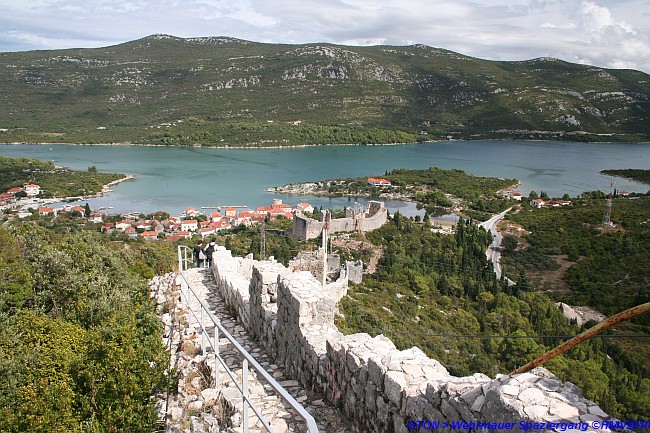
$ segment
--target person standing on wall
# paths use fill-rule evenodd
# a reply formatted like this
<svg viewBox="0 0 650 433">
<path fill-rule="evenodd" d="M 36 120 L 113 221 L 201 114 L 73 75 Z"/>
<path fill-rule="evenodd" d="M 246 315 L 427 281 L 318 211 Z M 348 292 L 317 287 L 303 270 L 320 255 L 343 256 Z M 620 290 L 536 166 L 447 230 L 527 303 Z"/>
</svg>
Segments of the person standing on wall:
<svg viewBox="0 0 650 433">
<path fill-rule="evenodd" d="M 212 257 L 214 252 L 216 248 L 216 239 L 212 238 L 205 250 L 206 259 L 207 263 L 207 267 L 210 268 L 212 265 L 213 258 Z"/>
<path fill-rule="evenodd" d="M 205 253 L 205 251 L 203 247 L 203 240 L 199 239 L 193 250 L 196 261 L 198 267 L 202 267 L 205 265 L 205 261 L 207 257 Z"/>
</svg>

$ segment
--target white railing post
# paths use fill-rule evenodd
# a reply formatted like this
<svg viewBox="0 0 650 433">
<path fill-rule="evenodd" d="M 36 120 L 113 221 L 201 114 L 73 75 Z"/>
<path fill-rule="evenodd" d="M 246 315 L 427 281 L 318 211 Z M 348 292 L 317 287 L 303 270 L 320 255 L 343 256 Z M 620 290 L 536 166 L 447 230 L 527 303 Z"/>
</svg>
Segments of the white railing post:
<svg viewBox="0 0 650 433">
<path fill-rule="evenodd" d="M 244 358 L 242 366 L 242 385 L 243 419 L 243 432 L 248 433 L 248 372 L 248 361 Z"/>
<path fill-rule="evenodd" d="M 219 355 L 219 330 L 216 323 L 214 323 L 214 343 L 215 363 L 214 367 L 215 375 L 215 388 L 219 387 L 220 382 L 220 378 Z"/>
<path fill-rule="evenodd" d="M 201 330 L 201 341 L 202 355 L 205 355 L 205 338 L 204 317 L 204 310 L 202 306 L 201 308 L 200 322 Z"/>
</svg>

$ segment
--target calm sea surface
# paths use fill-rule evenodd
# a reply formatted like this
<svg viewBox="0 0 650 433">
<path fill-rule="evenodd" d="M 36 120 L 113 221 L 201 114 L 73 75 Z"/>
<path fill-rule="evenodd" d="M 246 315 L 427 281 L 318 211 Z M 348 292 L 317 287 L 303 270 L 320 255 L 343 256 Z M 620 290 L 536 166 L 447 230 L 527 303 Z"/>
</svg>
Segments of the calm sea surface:
<svg viewBox="0 0 650 433">
<path fill-rule="evenodd" d="M 133 174 L 136 178 L 113 187 L 113 193 L 89 201 L 92 207 L 110 206 L 115 213 L 138 211 L 147 213 L 163 209 L 176 215 L 189 206 L 197 208 L 211 206 L 236 205 L 255 207 L 270 204 L 273 198 L 281 198 L 286 203 L 294 205 L 302 201 L 326 208 L 340 208 L 353 205 L 355 199 L 341 198 L 336 199 L 280 195 L 264 192 L 269 187 L 308 181 L 363 176 L 382 176 L 386 171 L 396 168 L 422 169 L 434 166 L 446 169 L 461 169 L 473 175 L 515 178 L 521 182 L 520 190 L 525 196 L 532 190 L 545 191 L 551 196 L 574 195 L 590 190 L 609 191 L 610 178 L 599 174 L 599 170 L 625 168 L 650 169 L 650 145 L 636 144 L 598 144 L 510 141 L 503 142 L 481 141 L 452 141 L 390 146 L 325 146 L 277 149 L 218 149 L 173 147 L 46 145 L 0 145 L 0 156 L 26 157 L 53 161 L 57 165 L 83 170 L 95 165 L 99 171 Z M 619 191 L 648 192 L 649 186 L 618 178 L 615 185 Z M 397 209 L 408 216 L 417 213 L 413 205 L 400 202 L 388 202 L 387 207 L 393 212 Z"/>
</svg>

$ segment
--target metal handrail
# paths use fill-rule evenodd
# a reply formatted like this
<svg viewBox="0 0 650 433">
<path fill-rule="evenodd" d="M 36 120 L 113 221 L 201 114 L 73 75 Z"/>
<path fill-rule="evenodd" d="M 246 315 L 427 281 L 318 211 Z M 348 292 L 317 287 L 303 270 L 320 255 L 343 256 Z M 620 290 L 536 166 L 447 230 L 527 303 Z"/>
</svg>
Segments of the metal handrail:
<svg viewBox="0 0 650 433">
<path fill-rule="evenodd" d="M 192 263 L 192 250 L 186 246 L 178 245 L 179 273 L 188 290 L 187 294 L 182 290 L 183 286 L 181 283 L 181 292 L 188 304 L 188 308 L 200 325 L 202 350 L 205 354 L 205 343 L 206 337 L 215 354 L 215 386 L 219 383 L 219 368 L 217 361 L 223 366 L 226 372 L 231 379 L 242 396 L 244 413 L 242 417 L 244 433 L 248 433 L 248 407 L 250 407 L 267 430 L 272 433 L 272 429 L 253 402 L 248 397 L 248 371 L 250 366 L 279 394 L 281 398 L 293 408 L 304 420 L 308 428 L 308 433 L 320 433 L 313 416 L 285 390 L 239 343 L 221 324 L 220 322 L 192 289 L 183 272 L 188 269 L 188 263 Z M 230 341 L 235 348 L 244 358 L 242 365 L 242 381 L 241 388 L 233 373 L 219 354 L 219 336 L 220 332 Z M 203 321 L 206 314 L 214 326 L 214 335 L 212 342 Z M 189 300 L 189 292 L 200 305 L 200 311 L 199 315 L 191 308 Z M 186 257 L 189 249 L 191 258 Z"/>
</svg>

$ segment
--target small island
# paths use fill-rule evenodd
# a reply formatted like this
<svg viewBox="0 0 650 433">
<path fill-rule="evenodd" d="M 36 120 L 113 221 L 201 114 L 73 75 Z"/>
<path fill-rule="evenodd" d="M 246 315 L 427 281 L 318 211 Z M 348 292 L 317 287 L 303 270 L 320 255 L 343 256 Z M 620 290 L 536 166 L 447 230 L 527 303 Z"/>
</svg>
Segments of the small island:
<svg viewBox="0 0 650 433">
<path fill-rule="evenodd" d="M 650 184 L 650 170 L 640 169 L 612 169 L 608 170 L 603 170 L 599 172 L 605 175 L 621 177 L 645 184 Z"/>
<path fill-rule="evenodd" d="M 447 170 L 435 167 L 418 170 L 397 169 L 387 172 L 381 177 L 365 177 L 329 180 L 285 185 L 280 187 L 268 188 L 269 192 L 288 194 L 315 195 L 333 197 L 367 197 L 388 200 L 401 200 L 415 202 L 431 216 L 436 216 L 453 212 L 462 214 L 468 217 L 481 220 L 489 218 L 493 214 L 505 210 L 509 204 L 509 198 L 522 197 L 514 191 L 519 183 L 516 179 L 509 179 L 473 176 L 457 169 Z"/>
</svg>

